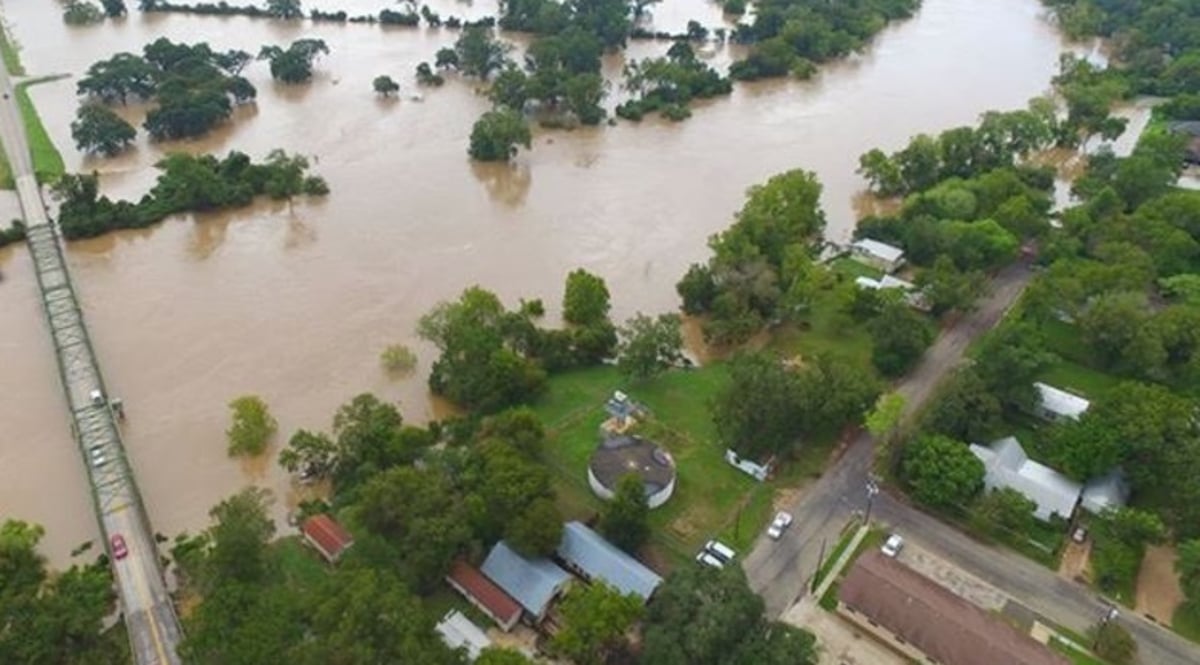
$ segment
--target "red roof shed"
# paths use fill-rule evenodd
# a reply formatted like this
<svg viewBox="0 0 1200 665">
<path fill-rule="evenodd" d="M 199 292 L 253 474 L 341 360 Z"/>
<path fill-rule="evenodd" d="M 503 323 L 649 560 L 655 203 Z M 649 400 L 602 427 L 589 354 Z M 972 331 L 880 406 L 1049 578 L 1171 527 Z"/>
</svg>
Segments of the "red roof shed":
<svg viewBox="0 0 1200 665">
<path fill-rule="evenodd" d="M 354 542 L 353 537 L 339 524 L 327 514 L 317 514 L 306 519 L 301 526 L 301 531 L 304 539 L 316 549 L 330 563 L 335 563 Z"/>
<path fill-rule="evenodd" d="M 521 617 L 522 609 L 518 603 L 477 569 L 461 561 L 456 560 L 446 578 L 447 582 L 475 606 L 497 623 L 502 630 L 509 631 Z"/>
</svg>

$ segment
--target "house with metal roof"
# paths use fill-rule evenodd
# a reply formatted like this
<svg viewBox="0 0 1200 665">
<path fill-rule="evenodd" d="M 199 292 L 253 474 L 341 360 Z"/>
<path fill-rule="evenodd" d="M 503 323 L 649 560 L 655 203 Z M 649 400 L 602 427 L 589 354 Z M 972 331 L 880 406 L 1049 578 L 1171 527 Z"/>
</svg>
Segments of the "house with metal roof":
<svg viewBox="0 0 1200 665">
<path fill-rule="evenodd" d="M 922 292 L 912 283 L 885 273 L 879 280 L 864 276 L 860 276 L 855 279 L 855 284 L 861 289 L 882 290 L 898 289 L 903 292 L 905 301 L 914 308 L 923 311 L 928 311 L 930 307 L 928 300 Z"/>
<path fill-rule="evenodd" d="M 570 574 L 547 558 L 525 558 L 501 540 L 493 548 L 481 567 L 481 572 L 509 596 L 517 601 L 534 622 L 540 622 L 544 617 L 551 603 L 564 589 L 571 578 Z"/>
<path fill-rule="evenodd" d="M 522 607 L 499 587 L 475 568 L 462 561 L 456 561 L 452 566 L 445 580 L 472 604 L 490 618 L 503 630 L 507 632 L 513 628 L 522 616 Z"/>
<path fill-rule="evenodd" d="M 1019 441 L 1011 436 L 985 446 L 970 444 L 970 450 L 983 462 L 985 469 L 984 485 L 989 491 L 1002 488 L 1012 488 L 1036 503 L 1034 514 L 1039 520 L 1048 521 L 1055 514 L 1069 520 L 1074 512 L 1082 491 L 1081 485 L 1053 469 L 1028 458 Z"/>
<path fill-rule="evenodd" d="M 468 662 L 474 662 L 486 648 L 492 646 L 492 642 L 482 630 L 457 610 L 450 610 L 435 627 L 443 642 L 452 649 L 462 649 L 466 654 Z"/>
<path fill-rule="evenodd" d="M 566 567 L 589 581 L 598 580 L 607 583 L 623 594 L 634 594 L 647 601 L 662 582 L 661 577 L 634 558 L 613 545 L 599 534 L 580 522 L 574 521 L 565 523 L 562 540 L 556 552 Z"/>
<path fill-rule="evenodd" d="M 1035 414 L 1047 421 L 1058 422 L 1069 420 L 1077 420 L 1090 408 L 1090 403 L 1087 399 L 1041 382 L 1035 382 L 1034 386 L 1038 392 L 1039 400 L 1035 408 Z"/>
<path fill-rule="evenodd" d="M 327 562 L 334 563 L 354 544 L 354 539 L 341 525 L 328 515 L 323 513 L 310 516 L 301 525 L 301 533 L 304 540 L 320 553 Z"/>
<path fill-rule="evenodd" d="M 849 247 L 851 256 L 860 262 L 871 266 L 888 273 L 893 272 L 904 264 L 904 251 L 900 248 L 869 238 L 862 238 L 851 243 Z"/>
<path fill-rule="evenodd" d="M 840 585 L 838 591 L 838 613 L 859 628 L 916 662 L 944 665 L 1070 665 L 1065 658 L 1012 626 L 895 559 L 883 556 L 879 551 L 871 550 L 860 557 Z"/>
</svg>

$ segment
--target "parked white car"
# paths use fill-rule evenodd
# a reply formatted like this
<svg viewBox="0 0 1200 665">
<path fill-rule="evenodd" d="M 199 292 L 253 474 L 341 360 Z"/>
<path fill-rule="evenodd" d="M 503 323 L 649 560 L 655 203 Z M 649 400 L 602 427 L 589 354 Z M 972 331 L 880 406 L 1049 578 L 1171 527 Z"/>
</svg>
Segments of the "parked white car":
<svg viewBox="0 0 1200 665">
<path fill-rule="evenodd" d="M 703 550 L 697 554 L 696 560 L 700 563 L 715 568 L 720 569 L 724 568 L 724 563 L 706 550 Z"/>
<path fill-rule="evenodd" d="M 767 535 L 772 539 L 777 540 L 781 537 L 783 532 L 790 526 L 793 521 L 793 517 L 789 512 L 781 511 L 776 514 L 774 519 L 767 531 Z"/>
<path fill-rule="evenodd" d="M 736 554 L 734 550 L 726 545 L 716 540 L 710 540 L 704 546 L 703 551 L 719 561 L 724 565 L 728 564 L 735 558 Z"/>
<path fill-rule="evenodd" d="M 881 550 L 884 555 L 890 558 L 895 558 L 904 546 L 904 541 L 902 537 L 896 534 L 893 534 L 888 537 Z"/>
</svg>

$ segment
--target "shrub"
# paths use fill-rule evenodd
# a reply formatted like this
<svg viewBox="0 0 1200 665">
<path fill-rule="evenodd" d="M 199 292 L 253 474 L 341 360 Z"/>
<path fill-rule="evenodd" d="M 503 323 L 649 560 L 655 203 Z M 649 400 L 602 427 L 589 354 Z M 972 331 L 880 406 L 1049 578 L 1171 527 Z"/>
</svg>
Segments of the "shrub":
<svg viewBox="0 0 1200 665">
<path fill-rule="evenodd" d="M 387 347 L 381 354 L 381 362 L 386 371 L 398 373 L 411 371 L 415 366 L 417 362 L 417 357 L 408 347 L 402 344 L 395 344 Z"/>
</svg>

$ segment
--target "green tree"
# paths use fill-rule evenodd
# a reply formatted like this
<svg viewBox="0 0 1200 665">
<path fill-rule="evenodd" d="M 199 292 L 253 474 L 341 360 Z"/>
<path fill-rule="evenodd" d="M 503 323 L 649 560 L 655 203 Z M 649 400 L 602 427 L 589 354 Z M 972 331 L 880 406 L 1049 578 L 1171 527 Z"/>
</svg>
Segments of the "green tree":
<svg viewBox="0 0 1200 665">
<path fill-rule="evenodd" d="M 1190 603 L 1200 602 L 1200 539 L 1193 539 L 1179 544 L 1177 548 L 1177 559 L 1174 568 L 1179 576 L 1179 584 Z"/>
<path fill-rule="evenodd" d="M 45 533 L 41 527 L 18 521 L 6 520 L 0 526 L 0 577 L 4 582 L 0 597 L 0 661 L 15 663 L 58 663 L 73 665 L 102 662 L 118 662 L 122 656 L 113 635 L 104 631 L 105 618 L 113 612 L 113 582 L 109 567 L 101 564 L 70 568 L 50 575 L 36 547 Z"/>
<path fill-rule="evenodd" d="M 127 122 L 108 108 L 97 104 L 84 104 L 78 109 L 75 121 L 71 125 L 72 136 L 81 151 L 97 153 L 112 157 L 124 150 L 136 137 L 136 130 Z"/>
<path fill-rule="evenodd" d="M 370 532 L 382 537 L 391 545 L 397 559 L 397 567 L 403 579 L 417 589 L 427 591 L 437 586 L 457 553 L 465 547 L 470 537 L 464 508 L 449 479 L 436 470 L 421 470 L 409 467 L 395 467 L 376 474 L 363 485 L 357 506 L 358 518 Z"/>
<path fill-rule="evenodd" d="M 320 54 L 328 54 L 330 50 L 324 40 L 313 38 L 303 38 L 295 41 L 285 50 L 277 46 L 263 46 L 257 59 L 269 61 L 270 69 L 273 78 L 286 84 L 296 84 L 308 82 L 313 77 L 313 63 Z"/>
<path fill-rule="evenodd" d="M 934 507 L 947 508 L 966 505 L 983 487 L 984 465 L 969 449 L 967 445 L 949 438 L 937 435 L 925 435 L 910 443 L 905 450 L 902 466 L 903 475 L 915 498 L 923 503 Z"/>
<path fill-rule="evenodd" d="M 288 20 L 303 18 L 303 12 L 301 0 L 266 0 L 267 14 L 271 17 Z"/>
<path fill-rule="evenodd" d="M 1015 489 L 1005 487 L 987 492 L 979 499 L 974 507 L 973 512 L 987 527 L 1023 537 L 1034 527 L 1036 504 Z"/>
<path fill-rule="evenodd" d="M 455 64 L 464 74 L 487 80 L 492 73 L 502 69 L 511 46 L 495 39 L 491 29 L 479 26 L 472 26 L 464 29 L 454 46 L 457 57 Z M 438 52 L 438 66 L 451 63 Z"/>
<path fill-rule="evenodd" d="M 399 84 L 394 81 L 390 76 L 382 75 L 375 78 L 372 83 L 373 89 L 377 94 L 385 98 L 398 92 L 400 88 Z"/>
<path fill-rule="evenodd" d="M 624 474 L 618 481 L 613 498 L 603 506 L 600 519 L 600 529 L 607 539 L 626 552 L 636 553 L 649 537 L 650 529 L 648 521 L 649 513 L 645 487 L 639 475 L 635 473 Z"/>
<path fill-rule="evenodd" d="M 563 518 L 555 503 L 549 498 L 542 497 L 533 500 L 519 513 L 511 518 L 505 531 L 505 540 L 517 551 L 528 556 L 535 557 L 550 556 L 562 542 Z"/>
<path fill-rule="evenodd" d="M 331 663 L 412 663 L 416 665 L 459 665 L 462 661 L 441 639 L 434 629 L 434 621 L 418 599 L 409 592 L 402 581 L 384 569 L 343 567 L 329 577 L 314 591 L 306 622 L 311 624 L 308 634 L 295 641 L 293 661 L 304 664 Z"/>
<path fill-rule="evenodd" d="M 523 115 L 506 107 L 496 110 L 485 112 L 475 123 L 472 129 L 468 153 L 473 159 L 481 161 L 506 161 L 515 156 L 518 146 L 523 146 L 528 150 L 531 146 L 532 135 Z"/>
<path fill-rule="evenodd" d="M 105 16 L 101 9 L 87 0 L 66 0 L 64 4 L 63 17 L 64 22 L 69 25 L 86 25 L 101 22 Z"/>
<path fill-rule="evenodd" d="M 1096 655 L 1113 665 L 1130 665 L 1135 662 L 1137 653 L 1137 643 L 1129 631 L 1114 620 L 1110 620 L 1099 623 L 1087 632 L 1092 641 Z"/>
<path fill-rule="evenodd" d="M 648 665 L 815 665 L 817 658 L 814 636 L 804 631 L 786 629 L 782 624 L 765 621 L 763 600 L 748 588 L 741 566 L 731 566 L 719 571 L 707 566 L 684 566 L 674 571 L 657 590 L 654 602 L 649 605 L 643 627 L 643 651 L 639 662 Z"/>
<path fill-rule="evenodd" d="M 976 300 L 986 289 L 986 278 L 981 272 L 975 271 L 965 272 L 958 270 L 950 256 L 940 255 L 930 268 L 919 273 L 916 282 L 921 294 L 926 298 L 933 314 L 938 315 L 954 310 L 966 311 L 972 308 Z"/>
<path fill-rule="evenodd" d="M 626 323 L 618 332 L 620 340 L 618 347 L 617 368 L 627 378 L 635 380 L 645 380 L 656 376 L 683 361 L 683 341 L 680 329 L 681 321 L 677 315 L 668 313 L 652 318 L 639 312 Z"/>
<path fill-rule="evenodd" d="M 233 399 L 229 404 L 232 414 L 232 425 L 227 431 L 229 456 L 253 456 L 261 454 L 266 448 L 269 441 L 277 429 L 277 422 L 270 414 L 266 404 L 259 396 L 247 395 Z"/>
<path fill-rule="evenodd" d="M 124 0 L 100 0 L 103 9 L 106 16 L 110 18 L 115 18 L 123 16 L 127 14 L 127 8 Z"/>
<path fill-rule="evenodd" d="M 641 617 L 644 611 L 643 600 L 634 594 L 623 595 L 615 589 L 600 581 L 589 584 L 572 586 L 559 605 L 559 611 L 562 617 L 561 629 L 551 640 L 552 649 L 566 656 L 579 665 L 603 665 L 609 656 L 626 642 L 626 635 Z"/>
<path fill-rule="evenodd" d="M 563 300 L 563 317 L 566 322 L 577 325 L 588 326 L 603 321 L 607 321 L 610 308 L 610 295 L 604 279 L 581 269 L 576 269 L 567 275 Z"/>
<path fill-rule="evenodd" d="M 1004 407 L 979 376 L 975 367 L 958 369 L 938 393 L 922 420 L 922 429 L 959 440 L 974 441 L 986 441 L 998 434 L 1003 425 L 1002 415 Z"/>
<path fill-rule="evenodd" d="M 279 454 L 279 465 L 291 473 L 301 473 L 321 478 L 329 477 L 335 471 L 338 459 L 338 449 L 334 442 L 322 433 L 313 433 L 306 430 L 298 430 L 289 440 L 287 445 Z"/>
<path fill-rule="evenodd" d="M 268 545 L 275 532 L 275 525 L 268 513 L 272 493 L 262 488 L 249 487 L 217 504 L 209 514 L 214 523 L 207 531 L 208 547 L 199 578 L 202 590 L 230 583 L 254 584 L 262 582 L 271 572 L 272 564 Z"/>
<path fill-rule="evenodd" d="M 872 362 L 881 373 L 889 377 L 899 377 L 913 368 L 934 338 L 934 333 L 928 322 L 903 302 L 890 302 L 885 304 L 879 315 L 869 323 L 868 330 L 872 339 Z"/>
<path fill-rule="evenodd" d="M 871 410 L 865 417 L 865 424 L 868 431 L 877 439 L 888 440 L 894 433 L 902 418 L 906 403 L 904 396 L 897 392 L 889 392 L 879 397 Z"/>
<path fill-rule="evenodd" d="M 770 455 L 783 451 L 795 443 L 801 423 L 801 415 L 795 407 L 798 392 L 795 378 L 778 359 L 762 352 L 738 354 L 728 364 L 730 382 L 714 397 L 711 410 L 721 444 L 741 455 L 761 460 Z"/>
<path fill-rule="evenodd" d="M 538 364 L 517 352 L 512 345 L 512 318 L 495 295 L 477 286 L 464 291 L 458 301 L 441 303 L 418 321 L 418 332 L 421 337 L 435 344 L 441 352 L 432 369 L 429 380 L 431 389 L 463 405 L 485 413 L 494 412 L 530 399 L 544 387 L 546 375 Z"/>
</svg>

